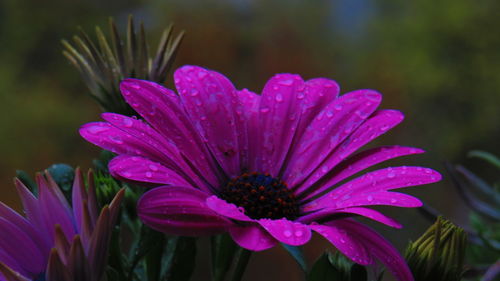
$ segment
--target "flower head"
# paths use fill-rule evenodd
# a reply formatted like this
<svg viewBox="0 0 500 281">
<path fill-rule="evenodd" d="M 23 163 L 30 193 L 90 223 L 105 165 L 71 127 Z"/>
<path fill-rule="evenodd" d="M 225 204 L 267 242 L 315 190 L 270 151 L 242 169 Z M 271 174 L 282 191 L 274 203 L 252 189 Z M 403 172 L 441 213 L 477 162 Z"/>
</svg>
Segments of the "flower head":
<svg viewBox="0 0 500 281">
<path fill-rule="evenodd" d="M 96 145 L 120 154 L 109 163 L 110 172 L 117 178 L 157 187 L 145 193 L 138 203 L 138 213 L 145 224 L 159 231 L 181 235 L 197 235 L 229 232 L 238 245 L 251 250 L 260 251 L 274 246 L 279 242 L 291 245 L 302 245 L 309 241 L 312 231 L 318 232 L 354 262 L 371 265 L 376 257 L 383 262 L 402 280 L 412 280 L 411 273 L 398 252 L 383 238 L 367 227 L 346 216 L 363 216 L 397 228 L 402 227 L 396 221 L 369 207 L 376 205 L 388 205 L 402 207 L 417 207 L 422 205 L 417 198 L 391 190 L 440 181 L 440 174 L 428 168 L 416 167 L 392 167 L 373 171 L 352 179 L 354 175 L 378 163 L 400 156 L 422 153 L 420 149 L 398 146 L 386 146 L 355 153 L 360 148 L 402 121 L 404 116 L 396 110 L 376 110 L 381 101 L 381 94 L 371 90 L 359 90 L 339 96 L 339 87 L 334 81 L 322 78 L 303 81 L 299 75 L 279 74 L 268 80 L 260 96 L 248 90 L 237 90 L 227 78 L 216 72 L 193 66 L 185 66 L 176 71 L 174 78 L 179 94 L 152 82 L 128 79 L 121 83 L 122 94 L 126 100 L 146 121 L 107 112 L 101 116 L 107 121 L 85 124 L 80 131 L 82 136 Z"/>
<path fill-rule="evenodd" d="M 68 203 L 63 194 L 49 173 L 37 174 L 38 198 L 34 196 L 20 180 L 16 179 L 15 182 L 26 216 L 24 217 L 0 202 L 0 280 L 75 280 L 76 276 L 81 280 L 100 280 L 105 268 L 107 256 L 107 245 L 111 235 L 111 231 L 119 210 L 119 205 L 123 196 L 123 191 L 119 192 L 109 206 L 105 206 L 99 214 L 93 181 L 93 175 L 89 172 L 88 190 L 86 190 L 81 171 L 77 168 L 72 193 L 72 208 Z"/>
</svg>

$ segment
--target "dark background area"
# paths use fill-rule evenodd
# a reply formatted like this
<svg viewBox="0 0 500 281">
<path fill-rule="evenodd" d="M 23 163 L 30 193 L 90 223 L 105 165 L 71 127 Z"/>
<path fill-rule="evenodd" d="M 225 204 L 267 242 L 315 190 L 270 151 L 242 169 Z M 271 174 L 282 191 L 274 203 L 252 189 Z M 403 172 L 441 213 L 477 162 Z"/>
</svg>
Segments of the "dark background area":
<svg viewBox="0 0 500 281">
<path fill-rule="evenodd" d="M 61 38 L 70 39 L 80 26 L 93 35 L 96 24 L 107 30 L 107 18 L 112 15 L 123 32 L 128 14 L 134 14 L 136 19 L 144 21 L 150 41 L 150 52 L 155 51 L 160 32 L 172 21 L 178 30 L 186 30 L 186 36 L 175 65 L 194 64 L 220 71 L 230 78 L 237 87 L 260 91 L 268 78 L 279 72 L 299 73 L 303 78 L 324 77 L 335 79 L 341 86 L 342 93 L 361 88 L 376 89 L 385 95 L 382 107 L 403 110 L 406 120 L 375 144 L 396 144 L 414 146 L 427 150 L 426 154 L 394 161 L 389 164 L 424 165 L 444 173 L 444 161 L 464 164 L 487 179 L 492 179 L 497 175 L 480 161 L 466 158 L 466 153 L 472 149 L 481 149 L 499 155 L 500 57 L 500 2 L 496 0 L 397 1 L 393 0 L 284 1 L 246 0 L 204 1 L 138 1 L 58 0 L 30 1 L 2 0 L 0 6 L 0 181 L 1 201 L 19 208 L 12 181 L 16 169 L 23 169 L 32 175 L 57 162 L 88 168 L 99 150 L 86 142 L 76 133 L 81 124 L 99 119 L 99 108 L 90 97 L 77 72 L 62 55 Z M 448 178 L 445 174 L 445 179 L 437 184 L 407 189 L 410 193 L 418 196 L 456 222 L 466 226 L 468 210 L 457 196 Z M 249 268 L 252 273 L 246 280 L 297 280 L 298 268 L 282 249 L 276 249 L 256 254 Z M 375 227 L 400 247 L 418 236 L 429 223 L 414 210 L 390 208 L 385 211 L 402 221 L 406 227 L 402 230 L 390 230 L 382 226 Z M 316 237 L 306 249 L 309 258 L 314 259 L 328 244 Z M 200 263 L 208 258 L 201 256 Z"/>
</svg>

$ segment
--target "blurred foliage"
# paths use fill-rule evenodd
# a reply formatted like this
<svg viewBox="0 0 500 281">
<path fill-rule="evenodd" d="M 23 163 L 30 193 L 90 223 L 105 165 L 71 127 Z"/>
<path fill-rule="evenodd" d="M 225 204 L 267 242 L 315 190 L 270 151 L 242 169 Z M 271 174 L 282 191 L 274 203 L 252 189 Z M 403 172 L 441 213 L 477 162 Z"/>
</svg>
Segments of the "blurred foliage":
<svg viewBox="0 0 500 281">
<path fill-rule="evenodd" d="M 470 222 L 472 229 L 472 234 L 474 239 L 470 239 L 467 258 L 471 267 L 468 274 L 473 280 L 477 280 L 482 276 L 482 280 L 495 280 L 500 277 L 500 183 L 497 176 L 497 180 L 492 186 L 486 181 L 461 165 L 452 166 L 448 165 L 448 170 L 460 195 L 473 211 L 470 214 Z M 491 165 L 500 171 L 499 158 L 491 153 L 476 150 L 469 153 L 469 157 L 473 157 L 481 159 Z"/>
</svg>

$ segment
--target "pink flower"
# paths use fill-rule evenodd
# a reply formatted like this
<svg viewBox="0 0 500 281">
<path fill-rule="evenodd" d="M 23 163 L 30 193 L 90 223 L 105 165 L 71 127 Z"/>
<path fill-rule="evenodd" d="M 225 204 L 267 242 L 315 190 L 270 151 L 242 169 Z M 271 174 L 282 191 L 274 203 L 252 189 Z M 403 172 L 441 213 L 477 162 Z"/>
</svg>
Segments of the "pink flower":
<svg viewBox="0 0 500 281">
<path fill-rule="evenodd" d="M 428 168 L 414 167 L 396 167 L 381 169 L 350 179 L 359 172 L 381 162 L 401 156 L 422 153 L 420 149 L 398 146 L 386 146 L 355 153 L 360 148 L 401 122 L 404 116 L 396 110 L 376 110 L 381 101 L 381 94 L 371 90 L 359 90 L 338 96 L 339 88 L 335 81 L 322 78 L 303 81 L 299 75 L 279 74 L 268 80 L 260 96 L 248 90 L 236 90 L 227 78 L 216 72 L 193 66 L 184 66 L 175 72 L 175 83 L 180 95 L 153 82 L 129 79 L 121 83 L 121 91 L 126 100 L 146 121 L 110 113 L 102 114 L 104 122 L 88 123 L 81 128 L 80 134 L 90 142 L 118 154 L 109 164 L 110 171 L 117 178 L 157 187 L 145 193 L 138 203 L 138 212 L 144 223 L 158 231 L 180 235 L 202 235 L 229 232 L 236 243 L 245 248 L 256 251 L 268 249 L 280 242 L 290 245 L 302 245 L 309 241 L 312 231 L 319 233 L 353 261 L 365 265 L 372 264 L 377 257 L 401 280 L 414 280 L 403 259 L 394 247 L 371 229 L 346 216 L 363 216 L 393 227 L 401 228 L 398 222 L 369 207 L 377 204 L 404 207 L 418 207 L 422 204 L 417 198 L 391 190 L 440 181 L 440 174 Z"/>
<path fill-rule="evenodd" d="M 93 176 L 90 172 L 88 178 L 89 186 L 87 191 L 80 169 L 76 169 L 76 174 L 72 190 L 72 208 L 69 204 L 56 183 L 48 173 L 37 175 L 38 199 L 17 178 L 15 182 L 26 216 L 22 216 L 4 204 L 0 202 L 0 280 L 13 280 L 17 281 L 40 280 L 100 280 L 106 268 L 108 245 L 123 196 L 124 190 L 118 192 L 113 201 L 99 212 L 94 186 Z"/>
</svg>

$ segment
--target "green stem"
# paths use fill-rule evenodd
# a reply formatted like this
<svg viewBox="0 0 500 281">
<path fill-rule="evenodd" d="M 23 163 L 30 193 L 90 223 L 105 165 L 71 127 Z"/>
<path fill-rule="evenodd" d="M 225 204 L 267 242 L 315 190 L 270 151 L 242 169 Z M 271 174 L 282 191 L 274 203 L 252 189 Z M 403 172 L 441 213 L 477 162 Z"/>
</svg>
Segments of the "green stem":
<svg viewBox="0 0 500 281">
<path fill-rule="evenodd" d="M 252 252 L 248 250 L 242 248 L 236 253 L 237 259 L 235 269 L 234 268 L 232 279 L 231 277 L 230 281 L 240 281 L 242 278 L 250 258 Z"/>
</svg>

